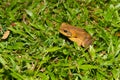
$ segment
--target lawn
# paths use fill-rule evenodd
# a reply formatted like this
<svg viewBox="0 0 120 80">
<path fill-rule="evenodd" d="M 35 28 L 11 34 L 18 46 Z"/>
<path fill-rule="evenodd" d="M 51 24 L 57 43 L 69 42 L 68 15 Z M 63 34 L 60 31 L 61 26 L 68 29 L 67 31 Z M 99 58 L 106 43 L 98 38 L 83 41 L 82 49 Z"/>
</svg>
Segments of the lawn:
<svg viewBox="0 0 120 80">
<path fill-rule="evenodd" d="M 0 80 L 120 80 L 120 0 L 0 0 Z M 91 35 L 94 40 L 93 44 L 86 50 L 84 47 L 81 47 L 67 39 L 68 38 L 61 34 L 59 32 L 60 25 L 65 22 L 70 24 L 84 29 Z M 6 31 L 10 31 L 10 33 L 6 39 L 2 39 L 2 37 Z"/>
</svg>

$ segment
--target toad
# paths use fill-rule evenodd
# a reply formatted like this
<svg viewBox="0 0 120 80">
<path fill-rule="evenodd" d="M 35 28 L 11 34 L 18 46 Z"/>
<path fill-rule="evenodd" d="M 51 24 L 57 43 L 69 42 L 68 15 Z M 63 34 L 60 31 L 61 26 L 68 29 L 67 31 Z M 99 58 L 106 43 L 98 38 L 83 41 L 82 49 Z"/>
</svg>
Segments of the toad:
<svg viewBox="0 0 120 80">
<path fill-rule="evenodd" d="M 69 38 L 69 40 L 70 40 L 77 43 L 78 46 L 87 47 L 89 47 L 92 43 L 93 40 L 92 39 L 91 35 L 89 34 L 83 29 L 70 25 L 66 23 L 62 23 L 59 30 L 60 33 Z"/>
</svg>

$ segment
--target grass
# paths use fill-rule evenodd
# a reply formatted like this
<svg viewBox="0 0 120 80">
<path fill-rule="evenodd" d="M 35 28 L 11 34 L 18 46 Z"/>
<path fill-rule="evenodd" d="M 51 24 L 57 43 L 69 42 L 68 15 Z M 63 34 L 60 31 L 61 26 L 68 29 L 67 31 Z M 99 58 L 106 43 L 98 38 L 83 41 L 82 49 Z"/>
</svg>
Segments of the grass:
<svg viewBox="0 0 120 80">
<path fill-rule="evenodd" d="M 120 31 L 120 4 L 119 0 L 62 0 L 27 0 L 29 1 L 23 0 L 1 0 L 0 3 L 0 36 L 2 36 L 6 30 L 10 30 L 10 34 L 8 38 L 0 41 L 0 79 L 3 80 L 9 80 L 9 79 L 13 80 L 17 79 L 18 80 L 75 80 L 120 80 L 120 38 L 115 34 Z M 90 34 L 91 34 L 95 41 L 92 45 L 87 51 L 83 48 L 78 46 L 59 33 L 59 27 L 62 22 L 65 22 L 83 28 Z"/>
</svg>

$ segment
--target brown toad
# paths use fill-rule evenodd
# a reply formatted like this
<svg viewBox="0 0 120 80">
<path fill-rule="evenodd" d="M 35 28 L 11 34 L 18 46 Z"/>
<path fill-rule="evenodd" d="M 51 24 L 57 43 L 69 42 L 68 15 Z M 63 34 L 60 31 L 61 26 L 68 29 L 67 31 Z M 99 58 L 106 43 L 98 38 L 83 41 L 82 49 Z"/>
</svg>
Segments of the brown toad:
<svg viewBox="0 0 120 80">
<path fill-rule="evenodd" d="M 72 41 L 77 43 L 79 47 L 80 46 L 87 47 L 91 45 L 93 40 L 92 39 L 91 35 L 89 34 L 83 29 L 70 25 L 66 23 L 62 23 L 59 30 L 60 33 L 67 37 Z"/>
</svg>

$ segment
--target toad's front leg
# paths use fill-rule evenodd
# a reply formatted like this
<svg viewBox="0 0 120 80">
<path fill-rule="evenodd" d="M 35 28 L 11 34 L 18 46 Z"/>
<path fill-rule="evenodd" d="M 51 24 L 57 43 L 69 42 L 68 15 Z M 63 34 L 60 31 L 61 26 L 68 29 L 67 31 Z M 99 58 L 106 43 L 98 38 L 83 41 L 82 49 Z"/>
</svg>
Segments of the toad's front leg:
<svg viewBox="0 0 120 80">
<path fill-rule="evenodd" d="M 71 41 L 76 42 L 78 46 L 82 46 L 80 45 L 84 46 L 82 44 L 83 41 L 78 38 L 69 38 Z"/>
</svg>

